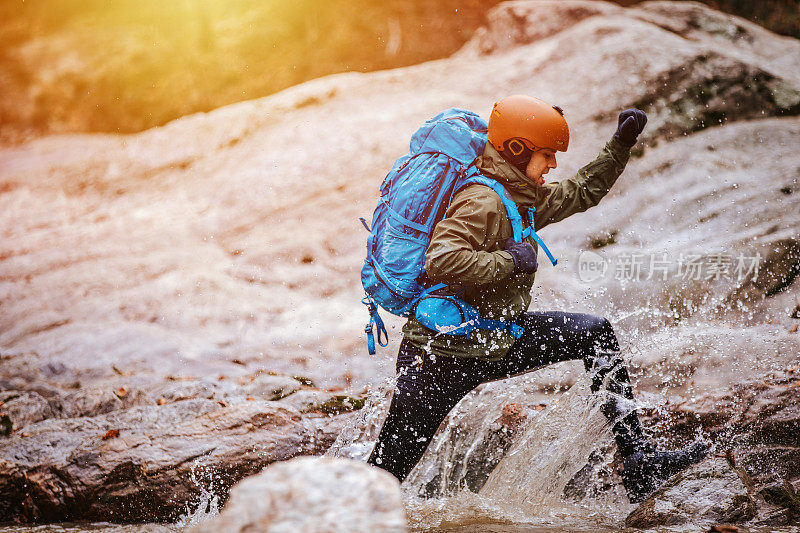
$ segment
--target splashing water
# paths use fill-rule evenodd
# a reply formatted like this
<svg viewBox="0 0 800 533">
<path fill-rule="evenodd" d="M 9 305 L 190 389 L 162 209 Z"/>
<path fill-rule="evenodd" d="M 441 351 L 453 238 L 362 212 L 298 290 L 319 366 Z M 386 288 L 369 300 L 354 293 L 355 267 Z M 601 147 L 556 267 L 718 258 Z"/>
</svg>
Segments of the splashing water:
<svg viewBox="0 0 800 533">
<path fill-rule="evenodd" d="M 539 414 L 534 408 L 542 409 L 545 404 L 536 404 L 533 376 L 529 374 L 512 380 L 504 380 L 486 384 L 470 392 L 452 411 L 446 419 L 441 430 L 428 447 L 425 453 L 404 483 L 405 490 L 428 498 L 449 496 L 461 491 L 467 490 L 477 493 L 490 473 L 511 445 L 517 428 Z"/>
<path fill-rule="evenodd" d="M 468 394 L 450 413 L 423 456 L 402 485 L 407 516 L 411 529 L 433 529 L 481 524 L 535 524 L 545 526 L 571 524 L 584 527 L 589 523 L 604 527 L 616 527 L 631 508 L 619 487 L 593 491 L 592 486 L 599 484 L 598 471 L 611 462 L 615 448 L 612 443 L 610 426 L 600 411 L 604 397 L 590 392 L 590 376 L 584 373 L 568 391 L 556 398 L 542 392 L 541 373 L 535 372 L 509 379 L 485 384 Z M 366 460 L 373 447 L 389 407 L 393 385 L 387 381 L 371 393 L 360 415 L 339 436 L 326 455 Z M 564 500 L 565 488 L 580 470 L 583 490 L 571 503 Z M 570 368 L 563 368 L 555 381 L 565 382 Z"/>
<path fill-rule="evenodd" d="M 365 462 L 368 458 L 376 442 L 381 428 L 388 412 L 394 387 L 394 380 L 386 380 L 370 391 L 364 405 L 357 416 L 340 432 L 335 441 L 323 456 L 330 457 L 343 457 Z"/>
<path fill-rule="evenodd" d="M 190 471 L 190 477 L 193 483 L 200 488 L 200 493 L 194 502 L 186 504 L 186 512 L 179 517 L 175 525 L 180 528 L 183 528 L 195 525 L 205 521 L 219 514 L 219 498 L 213 491 L 213 485 L 206 487 L 197 480 L 195 469 L 198 464 L 194 463 Z"/>
<path fill-rule="evenodd" d="M 609 445 L 612 435 L 610 426 L 600 410 L 605 396 L 591 393 L 589 376 L 584 376 L 517 439 L 516 443 L 494 470 L 480 492 L 482 496 L 493 499 L 506 505 L 524 510 L 526 514 L 542 519 L 557 518 L 562 522 L 564 518 L 579 516 L 586 518 L 587 510 L 592 511 L 596 518 L 618 519 L 620 515 L 602 516 L 603 506 L 597 507 L 587 501 L 578 506 L 567 503 L 563 497 L 566 486 L 587 463 L 594 452 Z M 620 501 L 615 501 L 613 508 L 618 511 Z"/>
<path fill-rule="evenodd" d="M 619 487 L 604 491 L 590 490 L 598 481 L 597 471 L 610 462 L 613 455 L 610 426 L 600 411 L 603 397 L 591 393 L 589 375 L 584 375 L 566 392 L 539 413 L 528 408 L 520 421 L 520 430 L 508 440 L 498 439 L 498 419 L 502 421 L 504 405 L 536 406 L 535 376 L 529 375 L 490 384 L 478 393 L 474 392 L 456 408 L 418 465 L 403 484 L 410 525 L 416 529 L 426 529 L 491 523 L 502 524 L 518 523 L 561 526 L 572 524 L 585 527 L 589 523 L 604 527 L 615 527 L 631 508 Z M 568 483 L 588 468 L 582 479 L 587 488 L 576 503 L 565 502 L 564 493 Z"/>
</svg>

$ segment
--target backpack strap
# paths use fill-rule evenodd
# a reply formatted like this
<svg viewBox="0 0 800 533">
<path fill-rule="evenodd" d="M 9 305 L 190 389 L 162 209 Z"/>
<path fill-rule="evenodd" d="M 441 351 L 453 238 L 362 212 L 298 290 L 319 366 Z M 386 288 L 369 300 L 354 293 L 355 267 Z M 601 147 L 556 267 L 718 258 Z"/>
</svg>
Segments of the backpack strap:
<svg viewBox="0 0 800 533">
<path fill-rule="evenodd" d="M 376 351 L 374 334 L 373 333 L 373 324 L 376 328 L 378 341 L 379 346 L 386 347 L 388 344 L 388 335 L 383 321 L 378 312 L 377 306 L 371 296 L 368 293 L 361 303 L 367 306 L 370 315 L 370 319 L 364 330 L 367 336 L 368 351 L 369 355 L 375 355 Z"/>
<path fill-rule="evenodd" d="M 535 231 L 535 223 L 533 213 L 536 207 L 532 206 L 528 211 L 529 225 L 522 233 L 523 237 L 531 236 L 544 251 L 554 267 L 557 263 L 557 261 L 552 254 L 541 238 Z"/>
<path fill-rule="evenodd" d="M 474 175 L 465 179 L 462 187 L 473 183 L 477 183 L 489 187 L 497 194 L 504 206 L 512 226 L 513 235 L 516 242 L 522 242 L 525 237 L 531 236 L 544 251 L 551 263 L 555 266 L 557 261 L 547 247 L 541 238 L 535 231 L 534 220 L 532 214 L 536 207 L 531 207 L 528 213 L 530 226 L 527 228 L 523 228 L 522 218 L 516 204 L 510 197 L 504 187 L 497 181 L 481 175 Z"/>
</svg>

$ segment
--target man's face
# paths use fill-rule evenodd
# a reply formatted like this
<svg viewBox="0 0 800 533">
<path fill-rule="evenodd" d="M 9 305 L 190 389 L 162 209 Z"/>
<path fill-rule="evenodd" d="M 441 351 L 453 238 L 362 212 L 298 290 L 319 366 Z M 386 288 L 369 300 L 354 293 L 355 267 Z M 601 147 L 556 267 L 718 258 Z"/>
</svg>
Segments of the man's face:
<svg viewBox="0 0 800 533">
<path fill-rule="evenodd" d="M 525 171 L 525 175 L 536 185 L 542 185 L 544 182 L 544 174 L 548 173 L 550 169 L 554 169 L 557 167 L 556 154 L 554 150 L 550 149 L 539 149 L 534 151 Z"/>
</svg>

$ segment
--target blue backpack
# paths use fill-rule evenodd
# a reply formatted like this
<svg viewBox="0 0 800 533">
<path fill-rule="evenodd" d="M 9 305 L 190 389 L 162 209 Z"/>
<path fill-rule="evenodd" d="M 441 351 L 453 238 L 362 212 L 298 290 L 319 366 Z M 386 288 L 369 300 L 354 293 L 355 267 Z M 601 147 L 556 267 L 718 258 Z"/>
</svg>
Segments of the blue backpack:
<svg viewBox="0 0 800 533">
<path fill-rule="evenodd" d="M 369 354 L 375 354 L 373 324 L 377 327 L 378 342 L 382 347 L 388 344 L 387 332 L 377 310 L 378 305 L 393 314 L 405 317 L 413 313 L 422 324 L 442 334 L 465 335 L 476 329 L 504 329 L 519 339 L 523 329 L 515 323 L 480 319 L 477 309 L 452 295 L 441 295 L 446 284 L 432 284 L 427 280 L 424 269 L 424 260 L 434 227 L 443 217 L 455 193 L 469 184 L 478 183 L 493 189 L 502 200 L 512 225 L 515 241 L 520 242 L 529 235 L 533 237 L 555 266 L 557 262 L 533 229 L 532 207 L 529 211 L 530 227 L 524 229 L 518 209 L 501 184 L 480 174 L 473 161 L 483 153 L 487 139 L 487 125 L 477 114 L 452 107 L 429 120 L 412 135 L 409 154 L 396 160 L 380 187 L 380 199 L 372 217 L 372 229 L 362 217 L 361 222 L 370 234 L 367 240 L 367 256 L 360 276 L 367 296 L 361 301 L 368 307 L 370 319 L 366 327 Z"/>
</svg>

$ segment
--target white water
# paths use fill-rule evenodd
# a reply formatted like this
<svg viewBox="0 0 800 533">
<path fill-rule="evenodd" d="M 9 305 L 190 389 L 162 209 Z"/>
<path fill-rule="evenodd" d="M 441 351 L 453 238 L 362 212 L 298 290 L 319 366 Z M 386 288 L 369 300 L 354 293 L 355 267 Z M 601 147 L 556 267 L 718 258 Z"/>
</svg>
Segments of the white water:
<svg viewBox="0 0 800 533">
<path fill-rule="evenodd" d="M 595 452 L 596 470 L 611 461 L 613 452 L 610 427 L 599 410 L 601 398 L 590 393 L 588 375 L 584 374 L 567 392 L 555 397 L 543 394 L 536 372 L 506 380 L 487 384 L 471 392 L 454 408 L 419 462 L 402 484 L 409 525 L 418 531 L 479 524 L 534 524 L 545 527 L 566 526 L 612 528 L 619 526 L 632 508 L 620 489 L 588 492 L 592 495 L 576 503 L 564 500 L 564 488 Z M 328 454 L 365 460 L 373 446 L 390 402 L 391 385 L 387 383 L 372 393 L 360 417 L 342 433 Z M 498 422 L 509 405 L 514 406 L 521 427 L 511 441 L 497 436 L 503 429 Z M 562 384 L 566 381 L 570 368 L 560 370 Z"/>
</svg>

